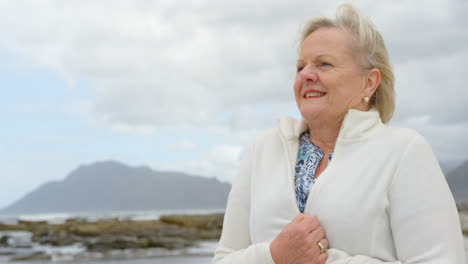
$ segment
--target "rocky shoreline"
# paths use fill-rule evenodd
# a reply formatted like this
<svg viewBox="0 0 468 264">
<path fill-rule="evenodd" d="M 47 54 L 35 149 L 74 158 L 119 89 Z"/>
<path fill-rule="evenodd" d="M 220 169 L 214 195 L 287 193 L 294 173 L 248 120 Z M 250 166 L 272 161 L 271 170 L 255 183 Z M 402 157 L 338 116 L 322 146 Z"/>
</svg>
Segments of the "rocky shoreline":
<svg viewBox="0 0 468 264">
<path fill-rule="evenodd" d="M 468 200 L 467 202 L 461 203 L 457 203 L 457 209 L 459 213 L 461 226 L 462 227 L 462 231 L 464 235 L 464 236 L 468 236 Z"/>
<path fill-rule="evenodd" d="M 60 224 L 50 224 L 44 221 L 19 221 L 15 224 L 0 224 L 0 256 L 9 261 L 40 260 L 53 260 L 58 257 L 77 259 L 92 259 L 136 257 L 179 255 L 202 254 L 189 250 L 197 247 L 204 241 L 217 241 L 222 233 L 223 214 L 215 214 L 213 215 L 180 215 L 162 216 L 157 220 L 129 220 L 109 219 L 94 221 L 90 221 L 83 219 L 69 219 Z M 72 248 L 75 253 L 53 253 L 55 248 Z"/>
<path fill-rule="evenodd" d="M 155 257 L 180 256 L 191 256 L 212 255 L 215 246 L 222 232 L 223 214 L 212 214 L 210 215 L 172 215 L 162 216 L 157 220 L 146 220 L 104 219 L 93 221 L 77 218 L 68 219 L 62 223 L 52 224 L 45 221 L 19 221 L 14 224 L 0 224 L 0 262 L 41 260 L 46 261 L 68 260 L 79 261 L 122 259 L 131 259 Z M 461 227 L 464 235 L 468 237 L 468 208 L 459 206 L 459 211 Z M 207 247 L 203 244 L 211 244 Z"/>
<path fill-rule="evenodd" d="M 468 211 L 461 211 L 459 212 L 461 227 L 462 227 L 462 231 L 464 236 L 468 236 Z"/>
</svg>

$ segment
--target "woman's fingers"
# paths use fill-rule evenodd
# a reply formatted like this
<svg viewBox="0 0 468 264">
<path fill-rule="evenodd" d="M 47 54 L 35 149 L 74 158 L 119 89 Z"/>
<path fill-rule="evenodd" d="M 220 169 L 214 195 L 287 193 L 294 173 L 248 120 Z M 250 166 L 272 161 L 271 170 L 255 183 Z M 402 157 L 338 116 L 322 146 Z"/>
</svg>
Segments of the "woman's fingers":
<svg viewBox="0 0 468 264">
<path fill-rule="evenodd" d="M 327 248 L 328 250 L 328 241 L 324 238 L 322 239 L 318 242 L 316 243 L 318 244 L 320 243 L 326 251 Z"/>
<path fill-rule="evenodd" d="M 320 254 L 317 258 L 315 263 L 320 264 L 324 264 L 326 261 L 327 257 L 328 257 L 326 253 L 321 253 L 323 254 Z"/>
<path fill-rule="evenodd" d="M 298 223 L 301 227 L 309 233 L 310 233 L 316 229 L 320 226 L 320 224 L 317 217 L 315 216 L 306 215 L 302 215 L 303 217 L 302 221 Z"/>
<path fill-rule="evenodd" d="M 324 227 L 319 226 L 310 233 L 311 240 L 315 242 L 313 243 L 316 243 L 323 239 L 325 236 L 325 232 L 323 228 Z"/>
<path fill-rule="evenodd" d="M 325 238 L 325 230 L 321 226 L 317 217 L 303 214 L 298 214 L 289 224 L 285 226 L 278 236 L 271 242 L 270 247 L 271 254 L 275 263 L 308 263 L 323 264 L 327 257 L 325 251 L 328 246 L 328 242 Z"/>
<path fill-rule="evenodd" d="M 304 219 L 305 215 L 301 213 L 302 214 L 298 214 L 291 222 L 292 223 L 299 223 Z"/>
<path fill-rule="evenodd" d="M 325 239 L 321 239 L 318 243 L 317 241 L 317 245 L 320 251 L 319 255 L 325 255 L 325 256 L 321 256 L 326 258 L 326 249 L 327 251 L 328 245 L 328 241 Z"/>
</svg>

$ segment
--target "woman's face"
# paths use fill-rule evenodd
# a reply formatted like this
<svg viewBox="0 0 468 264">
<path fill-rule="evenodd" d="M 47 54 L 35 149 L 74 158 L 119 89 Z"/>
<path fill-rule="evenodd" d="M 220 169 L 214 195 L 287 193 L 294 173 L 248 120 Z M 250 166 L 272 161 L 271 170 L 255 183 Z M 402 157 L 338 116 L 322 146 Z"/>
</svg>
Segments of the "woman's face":
<svg viewBox="0 0 468 264">
<path fill-rule="evenodd" d="M 366 76 L 363 72 L 351 53 L 351 36 L 346 32 L 337 28 L 331 28 L 325 27 L 317 30 L 309 35 L 303 42 L 297 64 L 297 73 L 294 85 L 294 91 L 297 104 L 303 118 L 307 121 L 341 122 L 347 111 L 351 108 L 362 110 L 368 110 L 368 105 L 361 100 L 366 96 L 364 90 L 366 83 Z"/>
</svg>

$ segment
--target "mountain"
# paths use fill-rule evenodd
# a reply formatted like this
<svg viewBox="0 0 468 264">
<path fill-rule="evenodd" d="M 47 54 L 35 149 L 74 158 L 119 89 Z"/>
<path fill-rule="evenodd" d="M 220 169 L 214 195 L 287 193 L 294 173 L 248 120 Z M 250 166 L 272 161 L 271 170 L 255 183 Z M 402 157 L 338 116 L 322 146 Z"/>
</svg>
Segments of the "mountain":
<svg viewBox="0 0 468 264">
<path fill-rule="evenodd" d="M 223 183 L 214 178 L 208 178 L 193 176 L 177 172 L 167 172 L 155 171 L 147 167 L 130 167 L 114 161 L 106 161 L 80 167 L 70 173 L 63 181 L 49 182 L 44 184 L 11 205 L 1 210 L 0 214 L 72 212 L 88 212 L 108 210 L 147 210 L 170 209 L 196 209 L 225 208 L 231 184 Z"/>
<path fill-rule="evenodd" d="M 39 187 L 11 205 L 1 210 L 0 214 L 41 213 L 68 212 L 87 212 L 109 210 L 121 210 L 125 211 L 140 210 L 179 209 L 198 209 L 225 208 L 230 188 L 230 184 L 220 182 L 214 178 L 199 177 L 177 172 L 166 172 L 156 171 L 146 167 L 130 167 L 114 161 L 106 161 L 80 167 L 70 173 L 63 181 L 49 182 Z M 448 183 L 457 202 L 460 203 L 468 201 L 468 161 L 466 161 L 449 173 L 445 173 Z"/>
<path fill-rule="evenodd" d="M 445 175 L 447 176 L 459 166 L 463 163 L 463 160 L 442 160 L 438 162 L 444 174 Z"/>
<path fill-rule="evenodd" d="M 446 176 L 447 180 L 455 199 L 458 203 L 463 202 L 467 202 L 468 200 L 468 161 L 466 161 L 463 163 L 450 173 Z"/>
</svg>

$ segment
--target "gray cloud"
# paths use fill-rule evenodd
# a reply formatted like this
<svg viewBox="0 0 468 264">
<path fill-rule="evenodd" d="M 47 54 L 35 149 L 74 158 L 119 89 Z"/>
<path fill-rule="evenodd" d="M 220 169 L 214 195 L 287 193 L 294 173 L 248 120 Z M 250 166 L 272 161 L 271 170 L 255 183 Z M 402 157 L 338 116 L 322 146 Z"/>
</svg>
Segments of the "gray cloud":
<svg viewBox="0 0 468 264">
<path fill-rule="evenodd" d="M 104 2 L 87 1 L 71 2 L 53 1 L 41 2 L 17 0 L 0 2 L 0 46 L 23 57 L 25 62 L 55 69 L 71 84 L 77 79 L 86 79 L 95 95 L 90 107 L 92 116 L 110 126 L 159 128 L 183 125 L 198 127 L 230 126 L 233 130 L 256 129 L 271 123 L 272 114 L 252 114 L 257 106 L 283 105 L 274 113 L 287 112 L 294 103 L 292 92 L 297 41 L 301 23 L 313 16 L 332 13 L 338 1 L 324 2 L 300 1 L 291 2 L 279 1 L 120 1 Z M 397 110 L 394 123 L 405 124 L 424 131 L 426 127 L 438 127 L 437 132 L 428 134 L 434 141 L 449 130 L 454 141 L 466 141 L 460 133 L 468 129 L 465 107 L 468 97 L 463 80 L 467 73 L 468 49 L 465 44 L 468 40 L 467 2 L 462 0 L 413 2 L 405 1 L 380 1 L 377 5 L 374 1 L 363 0 L 354 2 L 378 27 L 386 40 L 395 69 L 397 80 Z M 413 121 L 429 115 L 428 122 L 423 125 Z M 226 115 L 232 120 L 225 122 Z"/>
<path fill-rule="evenodd" d="M 451 123 L 464 121 L 468 120 L 465 113 L 467 109 L 465 105 L 468 100 L 468 91 L 464 88 L 465 82 L 463 78 L 467 73 L 468 50 L 450 55 L 444 55 L 427 59 L 412 60 L 404 64 L 400 64 L 396 66 L 397 84 L 397 95 L 403 95 L 398 97 L 397 108 L 397 115 L 400 117 L 406 117 L 422 115 L 430 115 L 437 123 Z"/>
</svg>

